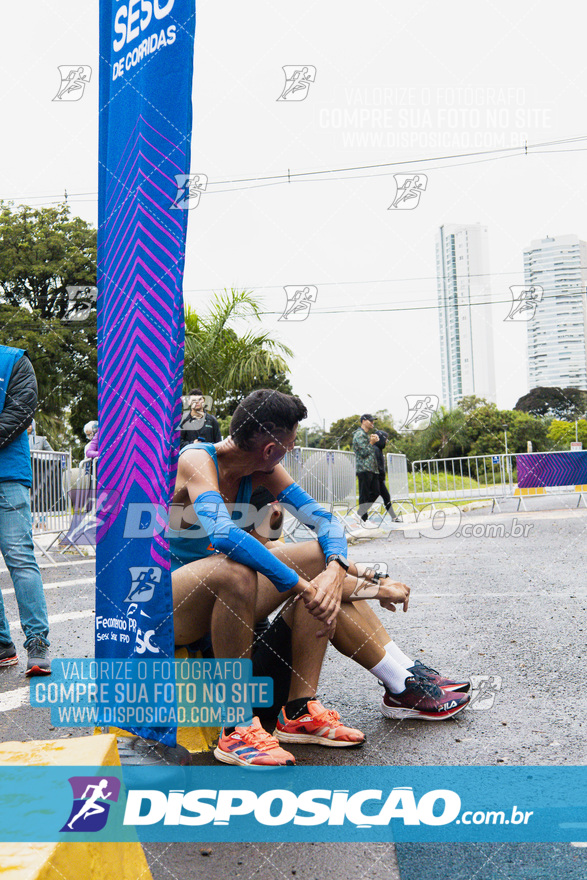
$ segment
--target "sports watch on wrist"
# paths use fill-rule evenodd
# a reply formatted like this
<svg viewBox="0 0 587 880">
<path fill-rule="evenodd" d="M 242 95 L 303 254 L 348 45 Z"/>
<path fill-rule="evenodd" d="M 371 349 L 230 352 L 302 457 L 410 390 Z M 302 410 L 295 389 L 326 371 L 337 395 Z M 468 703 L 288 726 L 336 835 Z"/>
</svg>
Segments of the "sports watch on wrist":
<svg viewBox="0 0 587 880">
<path fill-rule="evenodd" d="M 326 565 L 330 564 L 330 562 L 335 561 L 347 572 L 349 568 L 350 564 L 346 558 L 339 554 L 331 554 L 326 561 Z"/>
</svg>

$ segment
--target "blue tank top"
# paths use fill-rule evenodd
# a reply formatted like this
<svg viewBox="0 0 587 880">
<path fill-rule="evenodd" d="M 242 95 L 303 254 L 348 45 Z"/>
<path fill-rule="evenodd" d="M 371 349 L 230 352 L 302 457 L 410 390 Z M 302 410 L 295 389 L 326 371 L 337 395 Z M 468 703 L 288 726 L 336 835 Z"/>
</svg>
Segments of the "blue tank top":
<svg viewBox="0 0 587 880">
<path fill-rule="evenodd" d="M 196 522 L 182 530 L 168 530 L 171 560 L 171 572 L 198 559 L 209 557 L 217 552 L 212 546 L 210 540 L 196 515 Z M 231 510 L 232 505 L 227 505 L 233 521 L 238 524 L 241 520 L 241 505 L 249 504 L 252 492 L 252 477 L 248 475 L 241 479 L 234 505 L 234 510 Z M 215 446 L 210 443 L 197 442 L 186 446 L 182 449 L 180 455 L 192 449 L 203 449 L 213 459 L 219 480 L 219 471 Z M 203 535 L 196 535 L 192 533 L 200 531 Z"/>
</svg>

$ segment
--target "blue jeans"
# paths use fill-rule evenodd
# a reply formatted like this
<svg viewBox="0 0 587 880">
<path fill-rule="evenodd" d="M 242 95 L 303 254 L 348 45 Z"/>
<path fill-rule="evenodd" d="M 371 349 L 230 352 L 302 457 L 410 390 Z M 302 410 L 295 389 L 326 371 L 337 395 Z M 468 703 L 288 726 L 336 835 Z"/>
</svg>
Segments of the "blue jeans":
<svg viewBox="0 0 587 880">
<path fill-rule="evenodd" d="M 19 482 L 0 482 L 0 548 L 13 582 L 19 610 L 21 626 L 26 638 L 24 643 L 25 649 L 33 638 L 39 637 L 49 645 L 48 636 L 49 629 L 46 604 L 41 576 L 34 552 L 29 489 Z M 0 591 L 0 644 L 7 645 L 12 641 Z"/>
</svg>

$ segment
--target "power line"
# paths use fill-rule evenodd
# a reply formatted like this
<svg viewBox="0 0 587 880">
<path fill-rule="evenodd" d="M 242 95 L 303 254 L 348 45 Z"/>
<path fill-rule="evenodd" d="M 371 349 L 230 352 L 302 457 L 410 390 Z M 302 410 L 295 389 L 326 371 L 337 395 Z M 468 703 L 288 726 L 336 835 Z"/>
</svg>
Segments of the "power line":
<svg viewBox="0 0 587 880">
<path fill-rule="evenodd" d="M 416 276 L 401 278 L 373 279 L 363 279 L 347 281 L 336 281 L 316 283 L 316 287 L 359 285 L 384 284 L 392 284 L 407 283 L 417 281 L 437 281 L 438 275 L 432 275 L 430 276 Z M 480 273 L 469 273 L 465 276 L 459 276 L 459 280 L 466 278 L 488 278 L 506 276 L 519 276 L 522 274 L 521 270 L 510 270 L 512 271 Z M 284 286 L 279 284 L 271 285 L 263 285 L 247 284 L 245 287 L 252 290 L 282 290 Z M 196 288 L 184 289 L 184 293 L 210 293 L 214 292 L 210 286 L 205 288 Z M 573 266 L 571 271 L 587 270 L 587 266 Z M 524 282 L 524 286 L 531 286 L 531 285 Z M 535 286 L 540 284 L 537 282 L 533 282 Z"/>
<path fill-rule="evenodd" d="M 516 147 L 483 150 L 410 159 L 391 162 L 294 172 L 244 178 L 232 178 L 216 181 L 208 181 L 208 188 L 203 195 L 211 194 L 209 187 L 234 183 L 238 184 L 249 183 L 268 186 L 294 182 L 306 182 L 309 178 L 327 175 L 323 180 L 330 179 L 341 180 L 358 178 L 332 176 L 348 174 L 354 171 L 368 171 L 426 164 L 432 162 L 442 162 L 454 159 L 464 159 L 484 156 L 489 158 L 481 161 L 496 161 L 502 158 L 531 155 L 529 151 L 554 153 L 569 152 L 578 152 L 583 150 L 540 150 L 546 147 L 553 147 L 587 141 L 587 135 Z M 22 201 L 26 199 L 45 199 L 60 198 L 62 193 L 36 195 L 1 197 L 0 201 Z M 68 193 L 68 201 L 74 198 L 85 196 L 98 196 L 97 191 L 77 193 Z M 218 192 L 229 192 L 257 188 L 235 186 Z M 475 164 L 475 162 L 464 162 L 442 167 L 459 167 L 463 165 Z M 385 176 L 388 172 L 381 174 L 373 175 L 365 174 L 359 177 Z"/>
<path fill-rule="evenodd" d="M 351 314 L 365 313 L 372 314 L 403 312 L 411 312 L 437 310 L 447 308 L 445 303 L 437 303 L 429 306 L 421 306 L 378 308 L 361 307 L 353 308 L 344 307 L 329 309 L 312 309 L 312 314 L 333 315 L 346 313 Z M 472 307 L 490 305 L 498 305 L 503 304 L 512 305 L 512 299 L 506 300 L 491 300 L 475 302 L 469 301 L 461 303 L 449 303 L 448 308 L 463 306 Z M 265 315 L 280 315 L 284 312 L 281 310 L 277 311 L 262 311 L 258 314 Z M 555 296 L 545 296 L 542 301 L 551 298 L 555 298 Z M 583 293 L 583 291 L 577 291 L 577 293 Z"/>
</svg>

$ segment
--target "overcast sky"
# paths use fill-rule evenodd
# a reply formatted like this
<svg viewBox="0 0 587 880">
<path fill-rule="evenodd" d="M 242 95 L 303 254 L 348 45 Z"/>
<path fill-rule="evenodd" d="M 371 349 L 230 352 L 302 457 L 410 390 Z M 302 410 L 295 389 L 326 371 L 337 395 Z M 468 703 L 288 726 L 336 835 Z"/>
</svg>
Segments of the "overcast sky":
<svg viewBox="0 0 587 880">
<path fill-rule="evenodd" d="M 445 156 L 586 137 L 587 84 L 582 7 L 568 2 L 515 5 L 504 2 L 373 2 L 247 2 L 202 0 L 197 4 L 192 171 L 208 175 L 208 189 L 190 215 L 184 297 L 194 308 L 205 309 L 213 292 L 228 287 L 251 288 L 263 296 L 266 312 L 262 324 L 293 349 L 292 386 L 307 402 L 311 421 L 330 421 L 353 412 L 388 408 L 400 425 L 406 416 L 405 394 L 441 394 L 434 242 L 440 224 L 482 222 L 489 231 L 498 406 L 510 408 L 527 389 L 524 323 L 505 323 L 512 284 L 523 284 L 522 250 L 533 239 L 570 232 L 587 239 L 585 142 L 529 149 L 527 155 L 498 154 L 440 160 Z M 97 222 L 98 0 L 21 0 L 1 7 L 0 53 L 3 135 L 0 150 L 0 197 L 34 205 L 53 204 L 67 190 L 72 210 L 90 222 Z M 393 173 L 425 172 L 429 182 L 416 210 L 388 210 L 396 193 Z M 52 102 L 60 83 L 58 65 L 90 65 L 93 76 L 80 102 Z M 288 285 L 317 286 L 317 300 L 304 323 L 280 322 Z M 303 102 L 277 101 L 284 85 L 283 65 L 315 66 L 316 76 Z M 286 174 L 336 170 L 277 185 L 232 182 Z M 338 169 L 401 162 L 394 167 L 339 172 Z"/>
</svg>

